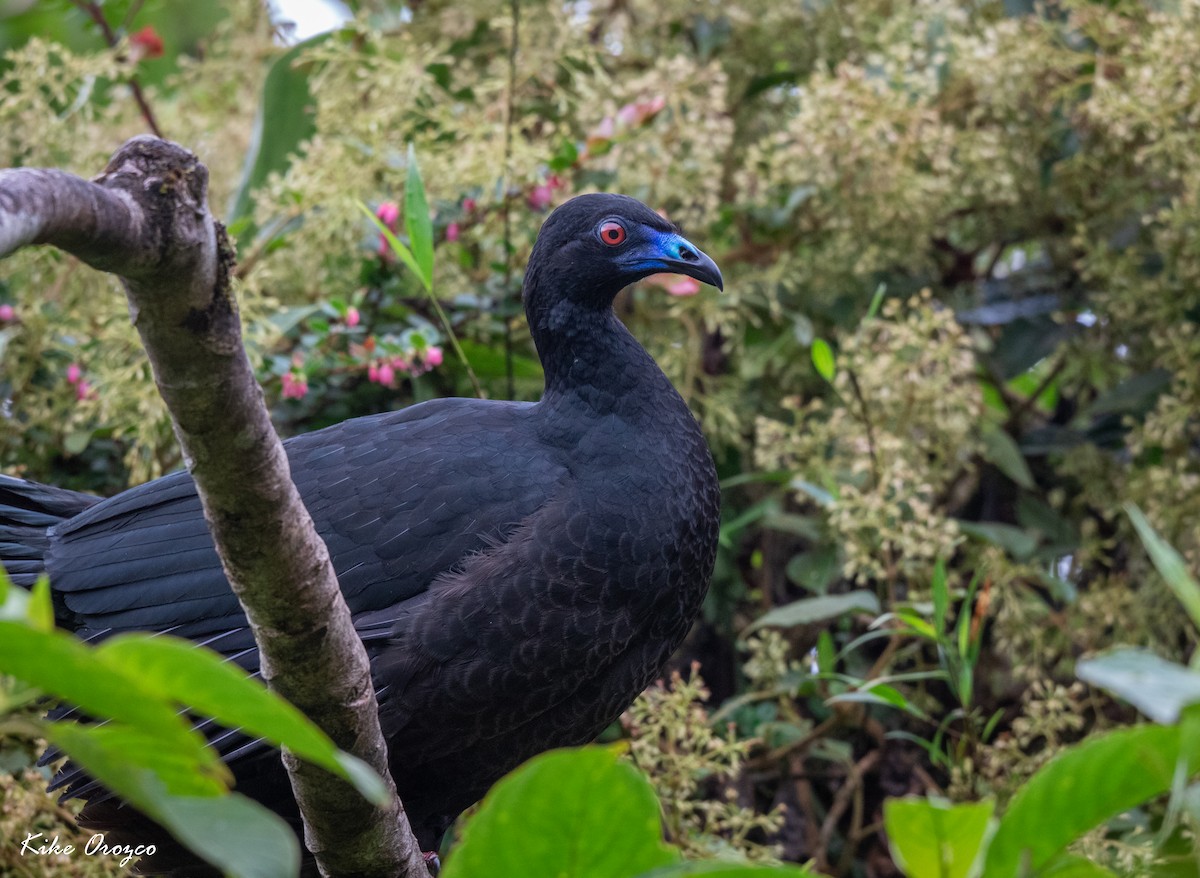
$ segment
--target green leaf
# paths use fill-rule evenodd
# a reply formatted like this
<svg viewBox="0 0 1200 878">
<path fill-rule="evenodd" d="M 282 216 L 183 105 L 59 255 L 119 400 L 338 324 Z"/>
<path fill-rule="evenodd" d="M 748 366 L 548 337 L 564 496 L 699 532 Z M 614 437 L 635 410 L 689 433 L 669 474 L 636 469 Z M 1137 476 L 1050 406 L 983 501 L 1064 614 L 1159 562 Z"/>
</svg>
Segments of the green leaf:
<svg viewBox="0 0 1200 878">
<path fill-rule="evenodd" d="M 978 874 L 977 863 L 981 856 L 994 809 L 993 800 L 953 805 L 945 801 L 911 798 L 889 799 L 884 802 L 884 823 L 894 859 L 909 878 L 963 878 Z"/>
<path fill-rule="evenodd" d="M 75 722 L 48 723 L 47 736 L 95 779 L 163 826 L 188 849 L 235 878 L 279 878 L 300 873 L 300 847 L 292 830 L 282 818 L 246 796 L 227 793 L 223 783 L 194 770 L 187 757 L 142 730 L 124 726 L 81 726 Z"/>
<path fill-rule="evenodd" d="M 1007 432 L 995 426 L 988 426 L 983 432 L 982 436 L 984 443 L 983 456 L 1015 483 L 1031 491 L 1035 488 L 1035 483 L 1027 462 L 1017 444 Z"/>
<path fill-rule="evenodd" d="M 43 572 L 35 582 L 34 586 L 30 593 L 26 608 L 26 619 L 32 628 L 40 632 L 51 632 L 55 628 L 53 602 L 48 576 Z"/>
<path fill-rule="evenodd" d="M 300 851 L 296 835 L 282 818 L 253 800 L 235 793 L 213 798 L 176 797 L 159 794 L 152 798 L 150 805 L 138 805 L 171 832 L 173 836 L 192 851 L 234 878 L 284 878 L 299 875 Z"/>
<path fill-rule="evenodd" d="M 1180 759 L 1188 776 L 1200 769 L 1200 736 L 1184 736 L 1179 726 L 1143 726 L 1092 736 L 1048 762 L 1014 796 L 989 847 L 984 874 L 989 878 L 1012 878 L 1017 875 L 1035 873 L 1075 839 L 1111 817 L 1171 789 Z"/>
<path fill-rule="evenodd" d="M 297 839 L 284 820 L 258 803 L 238 794 L 218 794 L 224 787 L 217 786 L 210 795 L 176 795 L 156 773 L 172 757 L 152 740 L 137 742 L 138 731 L 123 729 L 129 735 L 115 734 L 111 726 L 88 727 L 72 723 L 55 723 L 48 730 L 49 738 L 106 787 L 162 825 L 189 850 L 235 878 L 277 878 L 299 874 L 300 854 Z M 167 776 L 176 781 L 179 775 L 169 767 Z M 155 769 L 130 766 L 145 766 L 149 760 Z"/>
<path fill-rule="evenodd" d="M 1169 724 L 1177 722 L 1183 709 L 1191 704 L 1200 703 L 1200 674 L 1144 650 L 1134 649 L 1121 649 L 1094 658 L 1081 660 L 1077 663 L 1076 672 L 1081 680 L 1109 691 L 1130 703 L 1155 722 Z"/>
<path fill-rule="evenodd" d="M 934 607 L 934 619 L 937 632 L 944 631 L 949 607 L 949 592 L 944 561 L 939 557 L 936 562 L 931 583 L 931 590 Z"/>
<path fill-rule="evenodd" d="M 93 435 L 91 430 L 78 430 L 70 433 L 66 436 L 63 442 L 63 448 L 66 453 L 70 455 L 77 455 L 82 453 L 88 446 Z"/>
<path fill-rule="evenodd" d="M 104 642 L 94 652 L 112 666 L 140 678 L 142 684 L 159 698 L 169 702 L 183 698 L 184 705 L 231 728 L 238 728 L 251 736 L 264 738 L 277 746 L 285 746 L 297 756 L 320 766 L 354 784 L 363 797 L 382 806 L 391 799 L 385 783 L 364 764 L 348 754 L 340 753 L 330 739 L 295 707 L 216 654 L 189 641 L 168 636 L 119 635 Z"/>
<path fill-rule="evenodd" d="M 966 535 L 992 543 L 1004 549 L 1017 560 L 1022 560 L 1031 556 L 1037 545 L 1036 538 L 1019 528 L 1007 524 L 991 522 L 969 522 L 957 519 L 959 530 Z"/>
<path fill-rule="evenodd" d="M 312 95 L 308 86 L 309 66 L 295 63 L 306 51 L 329 38 L 330 33 L 324 33 L 297 44 L 275 60 L 267 73 L 241 180 L 227 210 L 227 225 L 249 216 L 253 208 L 253 195 L 273 172 L 284 173 L 300 146 L 316 132 Z"/>
<path fill-rule="evenodd" d="M 926 714 L 913 704 L 896 688 L 884 683 L 867 683 L 863 688 L 856 690 L 835 695 L 827 699 L 827 703 L 858 703 L 875 704 L 898 709 L 915 716 L 925 718 Z"/>
<path fill-rule="evenodd" d="M 469 878 L 486 875 L 524 875 L 560 878 L 625 878 L 679 861 L 679 853 L 662 842 L 659 803 L 646 777 L 619 758 L 618 748 L 591 747 L 542 753 L 505 777 L 491 790 L 474 816 L 467 822 L 460 842 L 449 855 L 443 878 Z"/>
<path fill-rule="evenodd" d="M 799 600 L 774 609 L 755 620 L 743 633 L 747 634 L 761 627 L 785 627 L 821 622 L 853 612 L 880 613 L 880 604 L 874 592 L 859 590 L 843 594 L 818 596 Z"/>
<path fill-rule="evenodd" d="M 827 382 L 832 382 L 836 373 L 836 364 L 834 354 L 828 342 L 821 338 L 814 338 L 811 349 L 811 359 L 816 370 Z"/>
<path fill-rule="evenodd" d="M 880 283 L 875 290 L 866 315 L 867 319 L 872 319 L 877 315 L 886 291 L 886 284 Z"/>
<path fill-rule="evenodd" d="M 394 252 L 414 275 L 421 278 L 421 270 L 411 250 L 396 237 L 393 233 L 366 204 L 359 202 L 360 209 L 373 223 L 378 229 Z"/>
<path fill-rule="evenodd" d="M 170 795 L 214 797 L 227 792 L 232 777 L 218 759 L 197 760 L 193 751 L 167 745 L 154 730 L 113 722 L 100 725 L 86 725 L 68 721 L 47 723 L 45 727 L 47 738 L 86 768 L 91 775 L 117 793 L 126 796 L 124 776 L 136 768 L 146 769 L 156 776 L 164 791 Z M 138 789 L 134 787 L 126 798 L 138 805 Z M 213 751 L 205 750 L 214 757 Z"/>
<path fill-rule="evenodd" d="M 1200 586 L 1191 575 L 1179 553 L 1158 535 L 1139 508 L 1135 504 L 1127 503 L 1124 507 L 1151 559 L 1158 571 L 1184 607 L 1196 627 L 1200 629 Z"/>
<path fill-rule="evenodd" d="M 21 623 L 0 621 L 0 673 L 7 674 L 75 705 L 91 716 L 113 719 L 158 736 L 160 747 L 177 749 L 199 764 L 221 766 L 215 754 L 205 746 L 203 737 L 190 729 L 172 706 L 158 698 L 154 689 L 142 682 L 140 675 L 110 665 L 93 650 L 61 631 L 40 631 Z"/>
<path fill-rule="evenodd" d="M 408 171 L 404 196 L 405 214 L 405 224 L 410 246 L 418 268 L 417 273 L 427 292 L 433 290 L 433 267 L 434 263 L 432 226 L 429 208 L 414 146 L 410 143 L 408 149 Z"/>
<path fill-rule="evenodd" d="M 1043 869 L 1038 873 L 1038 878 L 1116 878 L 1116 873 L 1109 870 L 1080 856 L 1065 854 L 1055 858 Z"/>
<path fill-rule="evenodd" d="M 687 878 L 691 876 L 703 875 L 709 878 L 822 878 L 819 874 L 798 866 L 784 865 L 767 865 L 748 863 L 727 863 L 706 861 L 681 863 L 643 873 L 635 878 Z"/>
</svg>

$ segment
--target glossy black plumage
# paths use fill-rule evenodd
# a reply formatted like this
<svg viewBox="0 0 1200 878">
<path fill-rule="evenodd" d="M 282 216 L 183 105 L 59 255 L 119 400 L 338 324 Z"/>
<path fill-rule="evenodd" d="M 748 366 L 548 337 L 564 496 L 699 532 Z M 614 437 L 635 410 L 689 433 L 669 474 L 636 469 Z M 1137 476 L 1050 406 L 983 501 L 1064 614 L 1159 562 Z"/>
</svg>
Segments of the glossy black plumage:
<svg viewBox="0 0 1200 878">
<path fill-rule="evenodd" d="M 619 288 L 658 270 L 678 271 L 719 285 L 717 267 L 646 206 L 623 196 L 595 195 L 573 199 L 544 224 L 525 276 L 526 313 L 546 374 L 546 393 L 537 404 L 452 399 L 436 400 L 392 413 L 351 421 L 286 442 L 294 479 L 333 560 L 344 594 L 369 652 L 400 795 L 423 844 L 430 847 L 450 820 L 518 762 L 549 747 L 586 743 L 606 726 L 657 676 L 696 616 L 711 573 L 717 539 L 719 495 L 713 461 L 693 416 L 667 379 L 611 311 Z M 189 475 L 178 473 L 101 501 L 0 476 L 0 557 L 18 582 L 28 584 L 43 567 L 50 575 L 61 623 L 90 638 L 125 630 L 166 630 L 205 643 L 254 671 L 258 666 L 253 641 L 218 564 Z M 238 735 L 213 729 L 212 735 L 238 777 L 239 789 L 286 810 L 288 788 L 276 755 Z M 97 796 L 84 812 L 103 824 L 122 821 L 121 812 Z M 597 229 L 608 219 L 620 220 L 629 237 L 615 248 L 602 242 Z M 95 795 L 86 778 L 74 773 L 61 780 L 76 794 Z"/>
</svg>

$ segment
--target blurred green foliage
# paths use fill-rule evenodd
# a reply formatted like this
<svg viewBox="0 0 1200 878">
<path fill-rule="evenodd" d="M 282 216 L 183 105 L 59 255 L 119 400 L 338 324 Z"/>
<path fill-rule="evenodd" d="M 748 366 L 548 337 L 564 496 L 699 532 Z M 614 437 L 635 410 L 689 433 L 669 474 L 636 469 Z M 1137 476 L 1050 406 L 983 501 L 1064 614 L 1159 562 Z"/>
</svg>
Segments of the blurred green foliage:
<svg viewBox="0 0 1200 878">
<path fill-rule="evenodd" d="M 448 340 L 422 284 L 393 257 L 359 207 L 404 203 L 411 143 L 421 157 L 435 249 L 437 297 L 487 396 L 536 398 L 541 376 L 519 309 L 520 272 L 546 208 L 589 188 L 627 192 L 665 211 L 722 265 L 727 290 L 675 296 L 653 280 L 624 293 L 617 307 L 693 406 L 709 437 L 726 485 L 721 554 L 706 614 L 681 659 L 699 661 L 711 691 L 710 720 L 746 746 L 735 770 L 703 764 L 663 726 L 642 738 L 665 754 L 646 760 L 667 790 L 683 789 L 681 769 L 698 771 L 687 801 L 734 802 L 741 811 L 685 807 L 667 821 L 690 850 L 725 849 L 754 816 L 783 815 L 745 835 L 745 842 L 835 875 L 897 875 L 884 832 L 884 800 L 909 793 L 1005 805 L 1019 786 L 1087 736 L 1136 722 L 1134 711 L 1075 678 L 1075 659 L 1123 643 L 1180 663 L 1194 656 L 1198 630 L 1139 544 L 1121 503 L 1136 503 L 1186 572 L 1200 567 L 1200 46 L 1200 2 L 780 2 L 672 0 L 356 3 L 347 28 L 289 51 L 255 0 L 225 0 L 219 17 L 177 37 L 178 3 L 104 3 L 120 43 L 112 49 L 71 3 L 36 4 L 62 13 L 60 31 L 11 17 L 0 25 L 8 50 L 0 69 L 0 165 L 50 165 L 94 175 L 123 138 L 146 129 L 126 84 L 137 77 L 165 135 L 194 149 L 212 170 L 213 202 L 239 240 L 238 281 L 248 339 L 281 431 L 293 432 L 439 395 L 475 393 L 460 361 L 426 354 Z M 0 270 L 0 409 L 0 467 L 35 479 L 108 493 L 178 466 L 178 453 L 114 283 L 56 253 L 27 251 Z M 1188 847 L 1197 816 L 1160 797 L 1083 835 L 1075 853 L 1121 874 L 1144 874 Z M 165 38 L 163 59 L 136 59 L 127 37 L 150 24 Z M 672 729 L 694 727 L 698 715 L 685 710 Z"/>
</svg>

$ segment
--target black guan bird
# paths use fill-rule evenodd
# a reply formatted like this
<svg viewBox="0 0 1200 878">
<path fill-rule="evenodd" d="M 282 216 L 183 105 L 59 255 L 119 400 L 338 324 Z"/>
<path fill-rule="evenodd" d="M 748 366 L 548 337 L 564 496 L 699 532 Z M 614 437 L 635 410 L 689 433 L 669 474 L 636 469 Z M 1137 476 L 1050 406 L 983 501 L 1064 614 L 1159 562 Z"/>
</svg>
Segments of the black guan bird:
<svg viewBox="0 0 1200 878">
<path fill-rule="evenodd" d="M 613 299 L 623 287 L 655 272 L 675 272 L 721 287 L 717 265 L 659 215 L 630 197 L 595 193 L 572 199 L 548 216 L 533 247 L 524 282 L 525 314 L 545 372 L 545 393 L 537 403 L 445 398 L 343 423 L 285 442 L 294 481 L 328 549 L 359 633 L 367 648 L 398 789 L 423 848 L 432 849 L 449 823 L 505 773 L 541 750 L 593 740 L 661 671 L 697 615 L 711 576 L 718 536 L 719 490 L 713 461 L 695 418 L 660 369 L 613 313 Z M 0 476 L 0 558 L 15 582 L 28 587 L 42 570 L 49 574 L 59 624 L 91 640 L 124 631 L 169 631 L 215 649 L 253 672 L 258 669 L 257 649 L 215 554 L 191 476 L 180 471 L 105 500 Z M 295 808 L 277 753 L 233 730 L 208 730 L 237 779 L 237 788 L 295 819 Z M 70 767 L 56 783 L 89 800 L 80 822 L 119 830 L 134 843 L 146 843 L 152 829 Z M 168 848 L 143 866 L 194 875 Z"/>
</svg>

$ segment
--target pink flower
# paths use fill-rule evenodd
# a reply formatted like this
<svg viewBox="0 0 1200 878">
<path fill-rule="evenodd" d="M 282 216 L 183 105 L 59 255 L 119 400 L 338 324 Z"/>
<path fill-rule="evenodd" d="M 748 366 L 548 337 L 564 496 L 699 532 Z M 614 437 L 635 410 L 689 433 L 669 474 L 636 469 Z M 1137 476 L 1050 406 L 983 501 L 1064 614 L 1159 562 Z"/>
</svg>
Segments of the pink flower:
<svg viewBox="0 0 1200 878">
<path fill-rule="evenodd" d="M 379 384 L 391 387 L 395 379 L 395 373 L 393 368 L 389 363 L 384 362 L 377 368 L 377 379 Z"/>
<path fill-rule="evenodd" d="M 380 204 L 376 211 L 376 216 L 392 233 L 397 231 L 400 212 L 397 203 L 388 201 Z M 391 258 L 391 248 L 386 236 L 380 233 L 377 249 L 377 254 L 382 257 Z"/>
<path fill-rule="evenodd" d="M 358 309 L 352 306 L 347 309 L 345 317 L 345 323 L 348 327 L 352 328 L 358 325 L 362 319 Z"/>
<path fill-rule="evenodd" d="M 455 222 L 451 222 L 446 229 L 446 240 L 449 242 L 456 242 L 459 240 L 460 232 L 459 225 Z"/>
<path fill-rule="evenodd" d="M 678 296 L 688 296 L 696 294 L 700 289 L 700 283 L 696 280 L 687 276 L 671 274 L 656 274 L 648 277 L 647 282 L 662 288 L 671 295 Z"/>
<path fill-rule="evenodd" d="M 393 231 L 396 231 L 398 221 L 400 213 L 399 207 L 395 202 L 385 201 L 380 204 L 376 211 L 376 215 L 381 222 Z"/>
<path fill-rule="evenodd" d="M 474 212 L 477 206 L 477 202 L 474 198 L 468 197 L 463 200 L 462 208 L 465 213 L 470 213 Z"/>
<path fill-rule="evenodd" d="M 282 377 L 282 394 L 283 398 L 301 399 L 308 393 L 308 387 L 306 378 L 304 375 L 293 372 L 287 372 Z"/>
<path fill-rule="evenodd" d="M 2 304 L 0 307 L 0 323 L 13 322 L 16 318 L 16 312 L 13 306 L 9 304 Z"/>
<path fill-rule="evenodd" d="M 94 395 L 90 385 L 86 380 L 80 380 L 75 386 L 76 395 L 77 401 L 82 401 Z"/>
<path fill-rule="evenodd" d="M 369 383 L 379 383 L 379 366 L 376 362 L 372 361 L 368 366 L 367 374 Z"/>
<path fill-rule="evenodd" d="M 424 353 L 424 361 L 430 368 L 434 368 L 442 364 L 443 360 L 443 351 L 441 347 L 437 346 L 429 346 Z"/>
<path fill-rule="evenodd" d="M 76 363 L 71 363 L 66 370 L 66 379 L 69 384 L 76 385 L 80 383 L 82 376 L 82 368 Z"/>
<path fill-rule="evenodd" d="M 546 184 L 540 184 L 532 189 L 528 197 L 528 203 L 531 208 L 535 210 L 544 210 L 550 205 L 553 196 L 551 187 Z"/>
<path fill-rule="evenodd" d="M 164 56 L 164 41 L 152 25 L 148 25 L 130 36 L 129 41 L 131 45 L 131 55 L 135 61 L 145 58 L 156 58 Z"/>
</svg>

